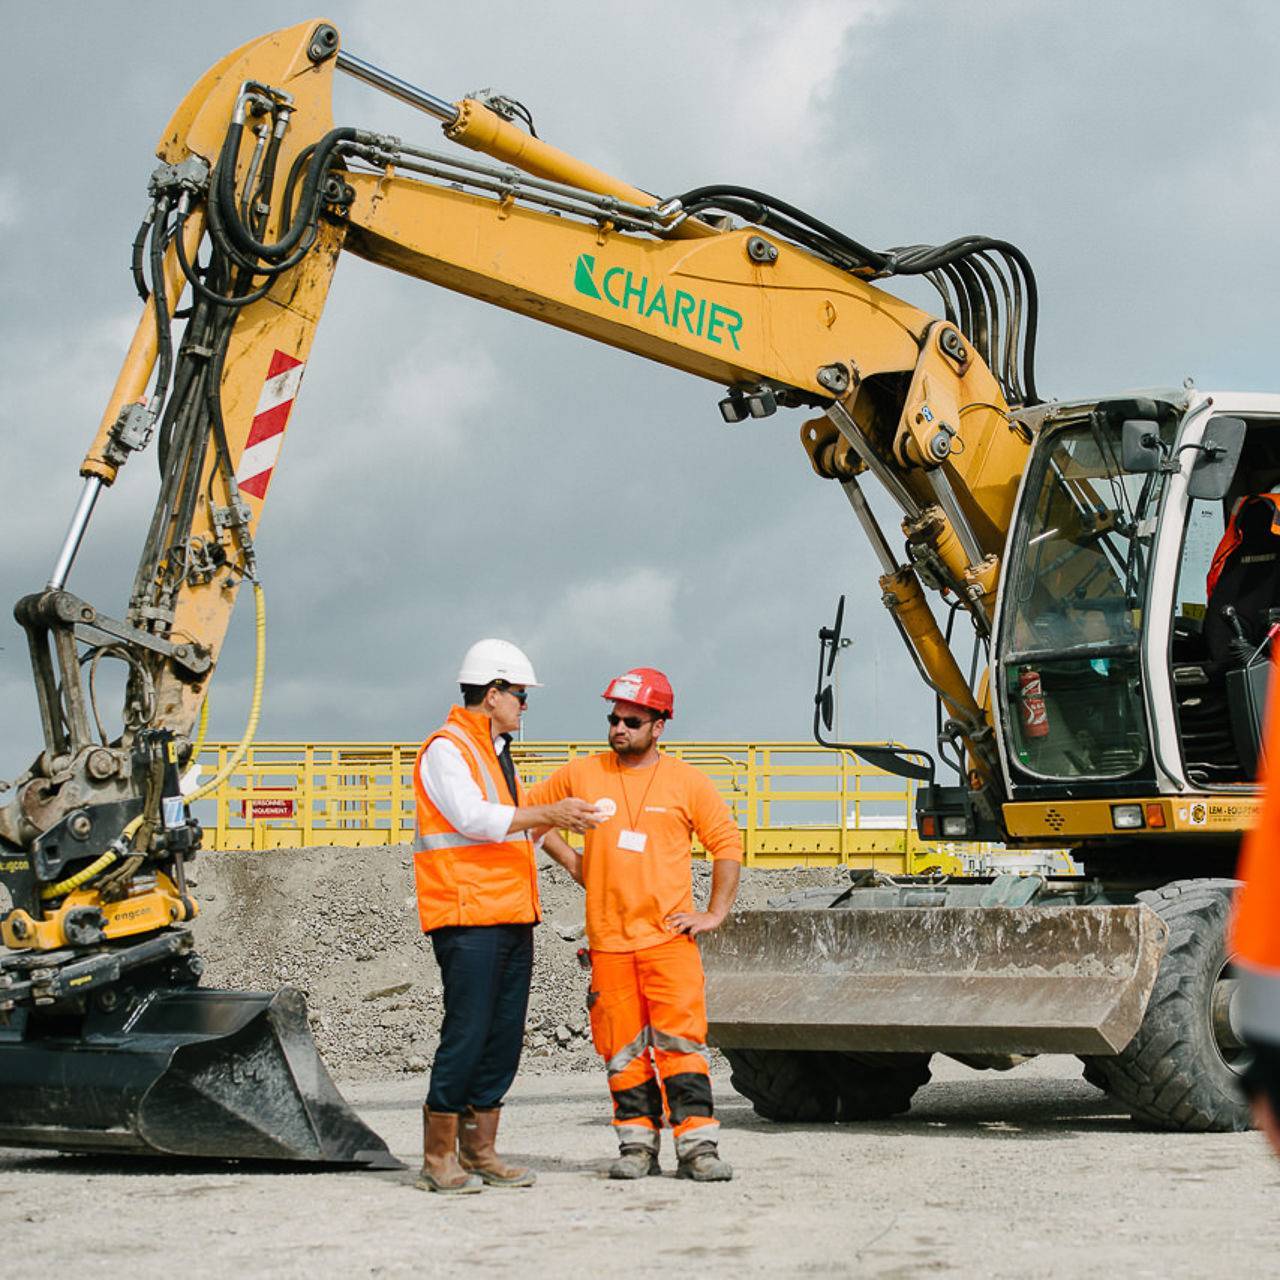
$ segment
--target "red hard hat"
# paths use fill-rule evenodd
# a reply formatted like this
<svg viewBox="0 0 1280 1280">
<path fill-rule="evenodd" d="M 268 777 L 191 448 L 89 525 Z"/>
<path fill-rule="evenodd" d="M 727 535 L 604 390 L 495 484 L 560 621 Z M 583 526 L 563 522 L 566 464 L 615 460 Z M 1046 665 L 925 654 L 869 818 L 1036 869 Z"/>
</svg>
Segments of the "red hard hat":
<svg viewBox="0 0 1280 1280">
<path fill-rule="evenodd" d="M 653 710 L 668 718 L 673 718 L 674 700 L 672 688 L 665 674 L 655 668 L 639 667 L 630 670 L 612 679 L 602 696 L 605 700 L 630 702 Z"/>
</svg>

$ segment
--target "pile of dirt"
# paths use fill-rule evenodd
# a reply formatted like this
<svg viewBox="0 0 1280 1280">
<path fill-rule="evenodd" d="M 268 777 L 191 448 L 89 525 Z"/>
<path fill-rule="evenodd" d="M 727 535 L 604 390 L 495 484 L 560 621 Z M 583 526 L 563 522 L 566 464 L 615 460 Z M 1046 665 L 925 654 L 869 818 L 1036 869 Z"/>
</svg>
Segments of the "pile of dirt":
<svg viewBox="0 0 1280 1280">
<path fill-rule="evenodd" d="M 426 1072 L 435 1053 L 442 1015 L 441 979 L 429 942 L 419 930 L 408 846 L 312 849 L 203 853 L 193 866 L 191 879 L 202 911 L 193 928 L 206 965 L 205 986 L 257 990 L 293 985 L 307 994 L 315 1040 L 333 1074 L 347 1078 L 370 1078 L 396 1071 Z M 585 1011 L 587 976 L 578 959 L 583 921 L 582 892 L 561 868 L 548 861 L 539 868 L 544 922 L 535 932 L 535 957 L 523 1071 L 597 1069 Z M 829 868 L 744 871 L 739 906 L 762 906 L 770 897 L 799 888 L 844 882 L 844 872 Z M 704 904 L 710 887 L 710 865 L 694 863 L 695 899 Z"/>
</svg>

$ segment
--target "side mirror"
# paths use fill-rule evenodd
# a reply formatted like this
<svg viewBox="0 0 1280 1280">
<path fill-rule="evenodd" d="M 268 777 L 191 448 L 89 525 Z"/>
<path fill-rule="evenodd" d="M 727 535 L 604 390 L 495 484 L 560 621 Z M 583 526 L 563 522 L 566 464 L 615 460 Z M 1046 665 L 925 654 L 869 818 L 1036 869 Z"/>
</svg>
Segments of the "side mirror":
<svg viewBox="0 0 1280 1280">
<path fill-rule="evenodd" d="M 1130 473 L 1153 473 L 1159 471 L 1164 461 L 1164 455 L 1159 437 L 1158 424 L 1152 421 L 1143 419 L 1123 421 L 1121 440 L 1121 464 L 1124 471 Z"/>
<path fill-rule="evenodd" d="M 1218 501 L 1224 498 L 1228 492 L 1241 456 L 1246 429 L 1245 421 L 1234 417 L 1220 416 L 1210 421 L 1198 446 L 1188 486 L 1188 493 L 1191 498 Z"/>
<path fill-rule="evenodd" d="M 845 597 L 842 593 L 839 599 L 834 623 L 831 628 L 821 628 L 818 633 L 819 639 L 824 648 L 828 647 L 825 668 L 826 677 L 831 678 L 836 658 L 841 645 Z"/>
<path fill-rule="evenodd" d="M 833 724 L 833 705 L 834 701 L 832 685 L 828 685 L 819 693 L 818 704 L 824 729 L 830 734 Z"/>
</svg>

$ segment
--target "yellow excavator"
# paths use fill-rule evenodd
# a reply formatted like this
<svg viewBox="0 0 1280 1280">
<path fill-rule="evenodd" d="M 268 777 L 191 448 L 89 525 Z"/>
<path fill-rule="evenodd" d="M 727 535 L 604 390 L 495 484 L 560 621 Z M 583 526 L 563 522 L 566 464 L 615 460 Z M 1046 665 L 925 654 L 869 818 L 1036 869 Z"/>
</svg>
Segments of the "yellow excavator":
<svg viewBox="0 0 1280 1280">
<path fill-rule="evenodd" d="M 925 751 L 840 743 L 920 783 L 917 823 L 925 838 L 1071 848 L 1080 876 L 854 877 L 845 888 L 737 916 L 705 941 L 712 1034 L 729 1056 L 736 1084 L 766 1117 L 822 1120 L 888 1115 L 907 1106 L 935 1051 L 981 1066 L 1008 1066 L 1042 1051 L 1081 1054 L 1087 1075 L 1144 1120 L 1179 1129 L 1242 1128 L 1248 1120 L 1233 1083 L 1244 1060 L 1224 931 L 1236 845 L 1255 817 L 1259 708 L 1265 693 L 1280 523 L 1268 494 L 1280 475 L 1280 396 L 1208 395 L 1190 386 L 1067 404 L 1040 400 L 1033 372 L 1038 297 L 1030 264 L 1012 244 L 985 236 L 877 250 L 769 193 L 722 184 L 661 198 L 620 181 L 538 139 L 526 106 L 492 93 L 450 103 L 346 52 L 334 24 L 319 19 L 258 39 L 225 56 L 198 81 L 164 129 L 132 258 L 142 315 L 81 472 L 83 488 L 47 584 L 14 608 L 28 640 L 45 745 L 0 809 L 0 881 L 11 900 L 0 929 L 0 1144 L 366 1165 L 394 1162 L 331 1084 L 310 1038 L 301 994 L 206 990 L 186 922 L 196 914 L 185 871 L 202 838 L 190 808 L 236 768 L 256 726 L 262 693 L 265 585 L 254 539 L 331 279 L 344 251 L 670 366 L 714 383 L 726 423 L 808 409 L 799 437 L 816 474 L 844 490 L 877 564 L 884 601 L 938 710 L 937 744 Z M 67 588 L 96 505 L 133 454 L 157 453 L 159 492 L 127 605 L 110 613 Z M 246 583 L 255 597 L 259 667 L 244 741 L 217 778 L 185 786 L 205 699 L 236 598 Z M 428 146 L 332 122 L 331 79 L 340 71 L 437 119 L 449 145 Z M 822 631 L 814 733 L 829 746 L 838 619 Z M 104 725 L 96 684 L 103 660 L 128 673 L 121 722 Z M 941 297 L 933 316 L 888 291 L 898 277 L 925 277 Z M 863 482 L 875 481 L 901 512 L 901 537 L 881 526 Z"/>
</svg>

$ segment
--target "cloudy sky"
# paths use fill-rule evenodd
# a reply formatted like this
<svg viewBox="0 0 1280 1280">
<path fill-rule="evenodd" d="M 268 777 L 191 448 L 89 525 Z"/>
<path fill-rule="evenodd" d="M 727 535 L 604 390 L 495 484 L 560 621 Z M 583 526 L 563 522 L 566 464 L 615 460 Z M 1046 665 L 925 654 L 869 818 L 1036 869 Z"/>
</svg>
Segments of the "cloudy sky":
<svg viewBox="0 0 1280 1280">
<path fill-rule="evenodd" d="M 806 738 L 818 629 L 843 591 L 850 596 L 854 643 L 842 660 L 845 735 L 925 741 L 933 712 L 878 601 L 875 566 L 838 488 L 814 478 L 798 442 L 799 412 L 725 428 L 711 385 L 350 259 L 340 266 L 265 512 L 259 543 L 268 605 L 269 670 L 261 739 L 417 739 L 441 717 L 462 650 L 482 634 L 506 635 L 529 650 L 546 685 L 530 706 L 528 737 L 591 737 L 601 732 L 600 690 L 611 673 L 640 662 L 664 667 L 677 687 L 677 737 Z M 1169 383 L 1280 391 L 1274 319 L 1280 288 L 1280 20 L 1270 3 L 953 3 L 834 0 L 620 5 L 485 3 L 455 6 L 337 0 L 329 10 L 349 49 L 448 99 L 490 85 L 528 103 L 544 137 L 646 189 L 668 194 L 713 181 L 763 187 L 878 247 L 992 233 L 1022 246 L 1041 284 L 1040 392 L 1063 398 Z M 76 473 L 138 316 L 126 265 L 160 128 L 205 67 L 248 38 L 316 15 L 296 3 L 0 3 L 8 49 L 0 98 L 9 127 L 0 148 L 0 477 L 0 603 L 0 778 L 20 771 L 40 745 L 25 644 L 8 604 L 46 581 L 80 483 Z M 69 586 L 109 612 L 121 612 L 156 486 L 153 456 L 142 457 L 104 498 Z M 212 732 L 237 738 L 248 703 L 251 607 L 245 598 L 213 687 Z M 341 77 L 335 119 L 436 144 L 433 122 Z"/>
</svg>

